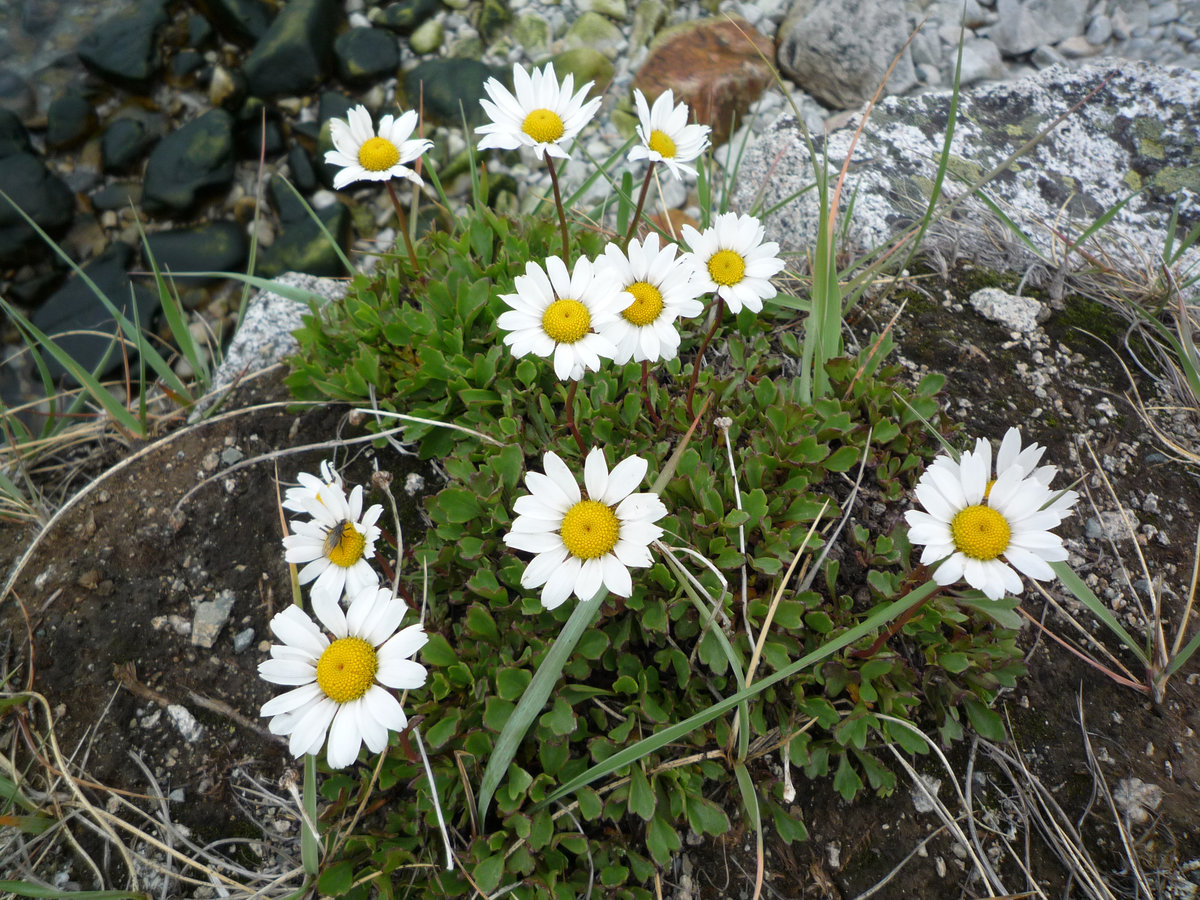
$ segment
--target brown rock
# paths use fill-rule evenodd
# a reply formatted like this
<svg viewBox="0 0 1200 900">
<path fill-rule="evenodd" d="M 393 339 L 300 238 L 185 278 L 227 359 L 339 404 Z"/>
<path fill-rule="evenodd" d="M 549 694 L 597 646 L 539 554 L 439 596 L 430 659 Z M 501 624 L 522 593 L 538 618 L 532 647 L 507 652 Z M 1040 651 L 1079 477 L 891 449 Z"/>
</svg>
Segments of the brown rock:
<svg viewBox="0 0 1200 900">
<path fill-rule="evenodd" d="M 735 116 L 739 125 L 752 102 L 759 97 L 772 76 L 767 60 L 773 59 L 774 48 L 771 41 L 741 19 L 709 18 L 686 23 L 664 30 L 652 44 L 648 55 L 635 77 L 634 86 L 642 91 L 650 103 L 665 90 L 672 89 L 677 102 L 687 102 L 695 121 L 712 127 L 712 145 L 717 146 L 729 140 L 731 119 Z"/>
</svg>

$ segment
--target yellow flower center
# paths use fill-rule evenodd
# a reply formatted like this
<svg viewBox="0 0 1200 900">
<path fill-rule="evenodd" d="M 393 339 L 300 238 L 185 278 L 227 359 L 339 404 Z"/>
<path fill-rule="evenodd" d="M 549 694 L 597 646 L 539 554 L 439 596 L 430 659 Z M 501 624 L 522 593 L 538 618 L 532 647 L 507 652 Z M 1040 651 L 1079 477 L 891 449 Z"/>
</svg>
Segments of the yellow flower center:
<svg viewBox="0 0 1200 900">
<path fill-rule="evenodd" d="M 956 549 L 971 559 L 986 561 L 994 559 L 1004 552 L 1009 544 L 1011 535 L 1010 526 L 1002 514 L 988 506 L 974 505 L 964 509 L 955 515 L 950 524 L 950 530 Z"/>
<path fill-rule="evenodd" d="M 358 160 L 361 166 L 368 171 L 377 172 L 385 171 L 398 163 L 400 158 L 399 149 L 390 141 L 381 137 L 372 137 L 364 142 L 359 149 Z"/>
<path fill-rule="evenodd" d="M 548 109 L 542 108 L 531 111 L 525 118 L 522 124 L 522 131 L 538 143 L 547 143 L 556 141 L 563 137 L 565 130 L 563 121 L 558 114 Z"/>
<path fill-rule="evenodd" d="M 556 342 L 572 344 L 582 339 L 589 331 L 591 326 L 590 315 L 586 306 L 575 299 L 561 299 L 552 303 L 543 314 L 542 325 L 545 332 Z"/>
<path fill-rule="evenodd" d="M 731 250 L 721 250 L 711 256 L 707 266 L 710 276 L 718 285 L 729 286 L 737 284 L 743 279 L 745 271 L 745 262 L 742 256 Z"/>
<path fill-rule="evenodd" d="M 655 129 L 651 134 L 648 143 L 649 149 L 660 154 L 665 159 L 670 159 L 675 157 L 677 150 L 676 145 L 672 139 L 661 130 Z"/>
<path fill-rule="evenodd" d="M 620 524 L 616 515 L 610 507 L 600 501 L 585 500 L 573 505 L 564 516 L 561 528 L 561 537 L 566 548 L 574 557 L 585 560 L 601 557 L 612 551 L 619 538 Z"/>
<path fill-rule="evenodd" d="M 349 520 L 344 520 L 329 530 L 326 536 L 324 546 L 324 554 L 334 564 L 344 568 L 351 567 L 363 557 L 366 541 L 365 536 L 359 532 Z"/>
<path fill-rule="evenodd" d="M 634 297 L 634 302 L 622 312 L 622 316 L 629 322 L 636 326 L 645 326 L 654 322 L 661 313 L 664 307 L 661 292 L 654 286 L 644 281 L 639 281 L 627 286 L 624 290 Z"/>
<path fill-rule="evenodd" d="M 345 637 L 334 641 L 324 650 L 317 663 L 316 672 L 317 683 L 326 696 L 340 704 L 346 703 L 362 697 L 373 684 L 378 667 L 378 659 L 374 647 L 367 641 L 358 637 Z"/>
</svg>

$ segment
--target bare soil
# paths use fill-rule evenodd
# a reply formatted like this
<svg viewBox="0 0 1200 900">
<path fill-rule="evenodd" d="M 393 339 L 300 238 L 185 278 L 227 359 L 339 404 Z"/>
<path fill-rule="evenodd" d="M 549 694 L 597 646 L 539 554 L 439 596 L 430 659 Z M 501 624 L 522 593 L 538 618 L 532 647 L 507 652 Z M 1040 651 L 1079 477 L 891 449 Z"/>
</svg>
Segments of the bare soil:
<svg viewBox="0 0 1200 900">
<path fill-rule="evenodd" d="M 345 424 L 346 409 L 331 405 L 298 414 L 266 403 L 288 400 L 277 374 L 247 384 L 229 414 L 116 453 L 85 492 L 43 533 L 24 525 L 0 522 L 0 561 L 6 574 L 20 561 L 12 588 L 0 609 L 11 689 L 28 687 L 45 695 L 55 713 L 56 739 L 96 783 L 141 795 L 151 791 L 138 757 L 166 793 L 176 791 L 170 814 L 203 841 L 262 832 L 233 782 L 251 776 L 274 786 L 296 764 L 258 718 L 258 709 L 276 690 L 255 675 L 269 638 L 267 620 L 289 601 L 274 483 L 317 468 L 327 449 L 290 455 L 245 465 L 269 453 L 359 433 Z M 969 433 L 999 437 L 1011 423 L 1050 448 L 1047 458 L 1064 469 L 1061 483 L 1081 477 L 1103 511 L 1114 509 L 1081 442 L 1088 438 L 1122 502 L 1136 518 L 1135 533 L 1153 579 L 1161 581 L 1167 624 L 1177 622 L 1191 576 L 1200 488 L 1191 468 L 1171 459 L 1138 416 L 1117 357 L 1073 329 L 1083 309 L 1093 330 L 1117 327 L 1112 316 L 1084 303 L 1059 303 L 1035 339 L 1015 339 L 965 306 L 972 273 L 960 271 L 955 280 L 917 290 L 897 325 L 898 358 L 915 378 L 930 370 L 947 374 L 946 405 Z M 1085 728 L 1109 789 L 1132 777 L 1161 789 L 1161 800 L 1145 822 L 1128 822 L 1140 862 L 1161 897 L 1189 896 L 1189 861 L 1200 858 L 1200 707 L 1194 661 L 1172 679 L 1161 704 L 1110 680 L 1031 627 L 1024 630 L 1030 674 L 998 706 L 1011 723 L 1010 755 L 1020 756 L 1065 812 L 1117 895 L 1135 895 L 1115 814 L 1101 791 L 1085 748 Z M 990 897 L 933 812 L 916 812 L 910 783 L 902 774 L 895 794 L 843 803 L 828 780 L 809 782 L 797 770 L 795 803 L 811 834 L 809 842 L 785 845 L 768 829 L 763 897 L 850 898 L 859 896 L 930 839 L 874 897 Z M 947 751 L 959 786 L 971 785 L 980 843 L 1011 893 L 1027 890 L 1023 865 L 1047 896 L 1086 896 L 1033 828 L 1010 779 L 978 748 L 973 781 L 965 777 L 972 760 L 970 738 Z M 741 825 L 721 841 L 690 842 L 674 867 L 662 873 L 664 897 L 703 899 L 751 896 L 756 866 L 752 832 Z M 1063 528 L 1077 569 L 1127 617 L 1134 597 L 1121 578 L 1119 556 L 1135 581 L 1143 577 L 1128 535 L 1114 535 L 1114 545 L 1089 535 L 1087 503 Z M 367 483 L 375 463 L 402 483 L 412 461 L 363 444 L 351 452 L 347 478 Z M 232 614 L 210 648 L 193 643 L 192 624 L 198 605 L 232 596 Z M 1058 633 L 1070 634 L 1066 621 L 1030 589 L 1023 607 Z M 0 727 L 7 748 L 33 732 L 25 713 L 10 707 Z M 916 767 L 942 782 L 938 796 L 958 813 L 952 778 L 931 756 Z M 862 338 L 891 315 L 887 304 L 869 309 L 854 331 Z M 1077 618 L 1128 665 L 1135 663 L 1081 612 Z M 1146 402 L 1167 402 L 1151 380 L 1138 371 L 1138 385 Z M 757 772 L 765 786 L 783 776 L 777 761 Z M 247 648 L 235 653 L 233 638 L 249 627 L 255 633 Z M 1187 420 L 1178 421 L 1175 434 L 1198 450 Z M 199 729 L 177 721 L 179 707 L 191 713 Z M 736 796 L 725 795 L 733 820 L 740 823 Z M 1049 588 L 1069 608 L 1078 609 L 1059 586 Z M 91 888 L 86 872 L 70 870 L 71 879 Z"/>
</svg>

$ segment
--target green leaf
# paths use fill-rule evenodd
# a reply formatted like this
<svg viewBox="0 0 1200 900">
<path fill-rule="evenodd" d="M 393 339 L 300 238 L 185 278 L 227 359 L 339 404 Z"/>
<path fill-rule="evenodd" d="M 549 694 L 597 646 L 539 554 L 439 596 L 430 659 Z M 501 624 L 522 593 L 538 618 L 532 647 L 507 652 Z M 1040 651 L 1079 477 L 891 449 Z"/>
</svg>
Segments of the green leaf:
<svg viewBox="0 0 1200 900">
<path fill-rule="evenodd" d="M 825 469 L 832 472 L 845 472 L 855 466 L 859 461 L 862 455 L 859 449 L 849 446 L 844 446 L 831 454 L 822 464 Z"/>
<path fill-rule="evenodd" d="M 494 891 L 499 885 L 504 872 L 505 857 L 503 853 L 497 853 L 483 859 L 476 865 L 472 872 L 472 877 L 478 889 L 486 893 Z"/>
<path fill-rule="evenodd" d="M 850 802 L 863 787 L 863 783 L 850 762 L 847 753 L 843 752 L 840 756 L 838 767 L 834 777 L 833 786 L 842 796 L 846 802 Z"/>
<path fill-rule="evenodd" d="M 955 674 L 965 671 L 970 665 L 970 661 L 964 653 L 956 652 L 947 652 L 938 654 L 937 659 L 938 664 L 943 668 L 948 671 Z"/>
<path fill-rule="evenodd" d="M 457 663 L 458 657 L 444 636 L 438 633 L 429 633 L 427 642 L 420 651 L 422 660 L 426 665 L 443 668 Z"/>
<path fill-rule="evenodd" d="M 464 488 L 447 487 L 443 489 L 435 499 L 435 505 L 445 517 L 445 521 L 452 523 L 465 523 L 471 521 L 481 514 L 482 510 L 476 493 Z"/>
<path fill-rule="evenodd" d="M 445 713 L 443 717 L 424 731 L 424 736 L 432 748 L 439 748 L 446 744 L 454 735 L 457 731 L 462 715 L 461 709 L 451 706 Z"/>
<path fill-rule="evenodd" d="M 490 697 L 486 699 L 483 721 L 484 726 L 494 731 L 501 732 L 510 720 L 515 707 L 512 702 L 496 697 Z"/>
<path fill-rule="evenodd" d="M 486 608 L 476 604 L 467 609 L 466 624 L 467 633 L 473 636 L 484 639 L 490 643 L 500 644 L 500 636 L 495 620 Z"/>
<path fill-rule="evenodd" d="M 724 811 L 714 803 L 699 796 L 689 793 L 685 797 L 685 810 L 689 825 L 696 834 L 707 834 L 715 836 L 719 836 L 729 832 L 730 822 Z"/>
<path fill-rule="evenodd" d="M 317 884 L 318 891 L 322 894 L 332 896 L 339 896 L 347 892 L 353 883 L 354 869 L 353 862 L 343 861 L 335 864 L 324 870 L 319 877 Z"/>
<path fill-rule="evenodd" d="M 989 740 L 1000 742 L 1006 741 L 1007 737 L 1002 718 L 994 711 L 978 700 L 969 697 L 963 699 L 963 704 L 972 727 L 981 736 Z"/>
<path fill-rule="evenodd" d="M 653 859 L 661 866 L 669 865 L 675 852 L 682 847 L 681 841 L 676 831 L 668 821 L 660 815 L 656 815 L 647 825 L 646 840 L 646 845 Z"/>
<path fill-rule="evenodd" d="M 500 698 L 509 701 L 516 701 L 522 696 L 532 678 L 532 672 L 526 669 L 504 668 L 496 672 L 495 680 L 497 693 Z"/>
<path fill-rule="evenodd" d="M 628 803 L 628 811 L 648 822 L 653 818 L 655 812 L 656 800 L 654 792 L 640 766 L 634 765 L 631 770 Z"/>
</svg>

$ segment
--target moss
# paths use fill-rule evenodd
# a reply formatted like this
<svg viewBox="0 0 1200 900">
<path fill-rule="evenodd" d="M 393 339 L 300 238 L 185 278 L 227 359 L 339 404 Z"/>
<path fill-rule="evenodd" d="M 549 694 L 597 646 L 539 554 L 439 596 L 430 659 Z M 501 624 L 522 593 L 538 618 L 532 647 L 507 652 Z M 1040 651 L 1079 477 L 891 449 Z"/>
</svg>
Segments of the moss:
<svg viewBox="0 0 1200 900">
<path fill-rule="evenodd" d="M 1096 352 L 1095 340 L 1082 332 L 1088 332 L 1111 346 L 1117 346 L 1122 340 L 1129 324 L 1128 320 L 1110 307 L 1101 302 L 1082 297 L 1070 297 L 1062 310 L 1055 312 L 1045 326 L 1048 333 L 1075 351 L 1091 355 Z"/>
<path fill-rule="evenodd" d="M 1200 192 L 1200 167 L 1170 167 L 1162 169 L 1153 176 L 1150 184 L 1166 193 L 1175 194 L 1185 189 L 1195 192 Z"/>
</svg>

